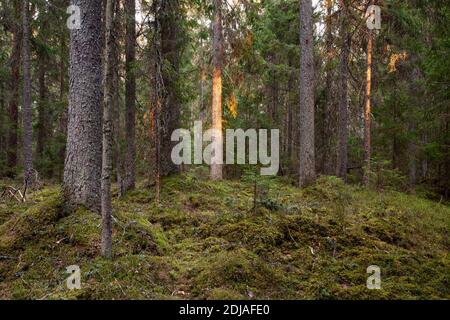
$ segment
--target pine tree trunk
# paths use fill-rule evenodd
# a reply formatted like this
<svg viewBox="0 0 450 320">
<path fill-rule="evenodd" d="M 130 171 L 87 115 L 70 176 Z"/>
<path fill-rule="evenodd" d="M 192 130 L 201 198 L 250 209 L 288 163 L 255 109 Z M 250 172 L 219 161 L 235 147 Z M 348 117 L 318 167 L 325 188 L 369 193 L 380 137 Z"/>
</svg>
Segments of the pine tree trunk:
<svg viewBox="0 0 450 320">
<path fill-rule="evenodd" d="M 124 192 L 123 183 L 123 159 L 121 147 L 122 133 L 121 107 L 119 89 L 120 91 L 120 78 L 119 72 L 121 59 L 120 58 L 120 49 L 119 45 L 120 41 L 119 37 L 121 33 L 121 24 L 119 23 L 120 15 L 120 6 L 115 4 L 114 21 L 112 28 L 112 36 L 114 40 L 111 50 L 113 56 L 112 65 L 115 66 L 113 70 L 112 91 L 113 89 L 113 129 L 114 151 L 114 161 L 116 176 L 116 181 L 118 185 L 119 192 L 119 196 L 122 196 Z"/>
<path fill-rule="evenodd" d="M 373 39 L 372 31 L 370 29 L 368 34 L 367 55 L 366 85 L 365 103 L 364 114 L 364 170 L 363 181 L 364 185 L 368 186 L 370 181 L 369 180 L 369 176 L 371 168 L 371 100 L 372 78 L 372 61 Z"/>
<path fill-rule="evenodd" d="M 23 155 L 24 177 L 24 185 L 27 186 L 33 183 L 31 180 L 33 167 L 32 148 L 32 121 L 31 98 L 31 75 L 30 52 L 30 34 L 29 11 L 29 5 L 28 0 L 23 0 L 23 67 Z"/>
<path fill-rule="evenodd" d="M 179 172 L 180 168 L 171 161 L 171 152 L 176 143 L 171 141 L 171 133 L 179 127 L 180 109 L 179 76 L 180 54 L 180 17 L 180 5 L 179 0 L 172 0 L 170 1 L 162 1 L 161 5 L 160 18 L 159 16 L 161 31 L 161 54 L 164 65 L 162 69 L 162 77 L 164 85 L 164 91 L 162 95 L 162 101 L 160 117 L 161 125 L 161 159 L 163 160 L 161 164 L 161 176 L 166 176 L 174 173 Z"/>
<path fill-rule="evenodd" d="M 64 174 L 64 181 L 63 185 L 66 209 L 71 210 L 79 205 L 83 205 L 92 210 L 100 212 L 100 188 L 102 157 L 102 113 L 101 104 L 102 90 L 101 86 L 102 80 L 101 50 L 102 10 L 102 5 L 100 1 L 81 0 L 72 0 L 70 4 L 79 6 L 83 20 L 80 29 L 71 30 L 70 46 L 69 95 L 68 128 L 67 145 Z"/>
<path fill-rule="evenodd" d="M 5 154 L 6 149 L 5 142 L 5 134 L 4 130 L 5 126 L 5 116 L 4 118 L 5 110 L 5 90 L 4 81 L 0 79 L 0 156 L 2 160 L 0 162 L 0 176 L 3 175 L 3 165 L 5 164 L 2 159 L 6 159 Z"/>
<path fill-rule="evenodd" d="M 215 14 L 213 28 L 213 69 L 212 92 L 212 127 L 215 131 L 212 140 L 220 149 L 223 145 L 222 118 L 222 0 L 214 0 L 215 8 Z M 211 158 L 211 171 L 210 175 L 212 180 L 222 180 L 222 170 L 223 166 L 219 162 L 223 159 L 219 159 L 220 154 L 217 154 Z"/>
<path fill-rule="evenodd" d="M 313 20 L 312 16 L 313 12 L 311 0 L 300 0 L 300 44 L 301 48 L 300 59 L 300 112 L 299 116 L 300 138 L 300 155 L 299 159 L 300 163 L 299 186 L 302 187 L 313 183 L 316 179 L 315 158 L 314 125 L 314 81 L 315 83 L 313 48 Z"/>
<path fill-rule="evenodd" d="M 125 115 L 126 145 L 125 168 L 124 187 L 124 191 L 135 189 L 136 161 L 135 131 L 136 121 L 136 89 L 135 62 L 136 32 L 136 22 L 135 18 L 136 12 L 136 5 L 135 0 L 126 0 L 125 3 L 126 27 L 125 50 L 126 59 L 125 68 L 126 72 L 125 87 L 125 105 L 126 111 Z"/>
<path fill-rule="evenodd" d="M 67 31 L 63 28 L 60 32 L 60 50 L 59 73 L 59 100 L 62 106 L 62 108 L 59 113 L 58 126 L 59 135 L 65 138 L 67 137 L 68 115 L 68 109 L 66 103 L 66 84 L 65 86 L 66 69 L 64 59 L 66 51 L 65 49 L 66 45 L 66 37 L 65 32 Z M 60 147 L 58 154 L 59 162 L 64 163 L 65 156 L 66 150 L 66 146 L 65 144 Z M 59 176 L 62 181 L 63 177 L 64 170 L 59 170 Z"/>
<path fill-rule="evenodd" d="M 13 31 L 13 40 L 11 58 L 11 76 L 10 87 L 11 97 L 9 102 L 8 119 L 9 124 L 8 141 L 7 163 L 8 173 L 9 176 L 14 177 L 16 173 L 15 171 L 17 166 L 18 134 L 18 123 L 19 119 L 18 115 L 19 95 L 20 71 L 20 66 L 22 46 L 22 37 L 21 24 L 19 23 L 22 9 L 21 8 L 22 2 L 19 0 L 14 1 L 14 9 L 15 21 Z"/>
<path fill-rule="evenodd" d="M 325 175 L 333 175 L 334 173 L 333 165 L 334 157 L 333 134 L 333 123 L 332 119 L 335 112 L 334 108 L 333 89 L 333 74 L 332 70 L 333 56 L 332 14 L 333 0 L 326 0 L 327 17 L 326 20 L 326 48 L 327 56 L 326 79 L 326 97 L 324 119 L 324 146 L 322 153 L 323 171 Z"/>
<path fill-rule="evenodd" d="M 112 211 L 111 188 L 112 163 L 113 157 L 113 125 L 114 91 L 114 74 L 115 70 L 114 59 L 114 48 L 115 44 L 114 33 L 114 22 L 115 0 L 107 0 L 106 9 L 106 24 L 105 31 L 106 33 L 104 57 L 104 76 L 103 83 L 104 87 L 103 120 L 103 143 L 101 190 L 102 235 L 101 242 L 101 253 L 103 257 L 110 258 L 112 249 L 112 224 L 111 219 Z"/>
<path fill-rule="evenodd" d="M 338 129 L 338 142 L 337 165 L 337 176 L 341 178 L 345 181 L 347 181 L 348 153 L 348 78 L 349 74 L 348 65 L 351 42 L 351 37 L 348 30 L 348 9 L 346 1 L 343 1 L 341 24 L 341 32 L 342 44 L 340 60 L 339 94 L 339 106 Z"/>
</svg>

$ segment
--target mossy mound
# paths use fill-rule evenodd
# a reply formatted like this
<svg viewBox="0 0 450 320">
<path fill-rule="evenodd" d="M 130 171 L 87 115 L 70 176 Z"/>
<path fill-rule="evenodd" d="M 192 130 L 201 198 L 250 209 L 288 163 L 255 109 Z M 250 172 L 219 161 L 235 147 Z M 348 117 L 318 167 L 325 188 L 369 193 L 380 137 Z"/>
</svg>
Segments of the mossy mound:
<svg viewBox="0 0 450 320">
<path fill-rule="evenodd" d="M 259 200 L 257 209 L 253 208 L 253 183 L 234 181 L 210 182 L 202 173 L 188 173 L 163 179 L 162 204 L 155 206 L 153 190 L 140 186 L 120 199 L 114 198 L 114 232 L 113 237 L 114 257 L 111 261 L 99 258 L 101 220 L 98 214 L 82 209 L 68 216 L 62 215 L 62 201 L 57 186 L 33 193 L 28 204 L 5 203 L 0 205 L 0 298 L 17 299 L 346 299 L 435 299 L 450 298 L 449 253 L 450 210 L 447 206 L 414 196 L 391 191 L 379 192 L 345 184 L 337 178 L 320 178 L 316 184 L 301 191 L 284 180 L 275 178 L 264 184 L 263 199 Z M 66 266 L 79 265 L 81 269 L 81 289 L 71 291 L 66 288 Z M 368 290 L 366 269 L 370 264 L 381 267 L 382 290 Z"/>
</svg>

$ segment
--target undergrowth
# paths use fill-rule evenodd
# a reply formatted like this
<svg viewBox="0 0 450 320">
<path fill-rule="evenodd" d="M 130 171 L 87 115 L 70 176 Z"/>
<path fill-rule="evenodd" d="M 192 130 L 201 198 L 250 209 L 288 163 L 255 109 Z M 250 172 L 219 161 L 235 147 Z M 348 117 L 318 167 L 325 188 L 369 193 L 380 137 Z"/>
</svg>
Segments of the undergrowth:
<svg viewBox="0 0 450 320">
<path fill-rule="evenodd" d="M 392 191 L 376 191 L 345 184 L 335 177 L 322 178 L 313 186 L 301 191 L 279 177 L 264 183 L 264 197 L 253 211 L 253 183 L 235 181 L 211 182 L 196 173 L 187 173 L 163 179 L 162 205 L 155 205 L 153 191 L 141 186 L 122 197 L 114 199 L 114 258 L 107 261 L 99 257 L 101 221 L 99 215 L 82 208 L 68 216 L 61 215 L 62 201 L 58 187 L 49 187 L 32 194 L 28 204 L 0 203 L 0 298 L 7 299 L 435 299 L 450 298 L 449 257 L 450 210 L 447 206 L 415 196 Z M 81 289 L 71 291 L 66 288 L 66 266 L 79 265 L 81 269 Z M 368 290 L 366 269 L 370 264 L 381 267 L 382 290 Z"/>
</svg>

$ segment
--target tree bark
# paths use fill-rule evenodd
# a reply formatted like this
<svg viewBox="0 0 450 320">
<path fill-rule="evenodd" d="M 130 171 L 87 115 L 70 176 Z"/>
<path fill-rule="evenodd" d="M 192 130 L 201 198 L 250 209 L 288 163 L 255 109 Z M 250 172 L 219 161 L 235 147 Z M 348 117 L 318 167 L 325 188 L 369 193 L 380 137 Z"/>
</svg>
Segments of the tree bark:
<svg viewBox="0 0 450 320">
<path fill-rule="evenodd" d="M 30 34 L 29 11 L 29 4 L 28 0 L 23 0 L 23 67 L 23 155 L 24 177 L 24 185 L 27 186 L 33 182 L 31 180 L 33 167 L 32 144 L 32 121 L 31 98 L 31 75 L 30 52 Z"/>
<path fill-rule="evenodd" d="M 368 32 L 367 55 L 366 85 L 365 103 L 364 114 L 364 168 L 363 181 L 364 185 L 368 186 L 370 181 L 369 182 L 369 178 L 371 167 L 371 100 L 372 78 L 372 61 L 373 41 L 373 37 L 372 32 L 370 29 Z"/>
<path fill-rule="evenodd" d="M 8 113 L 9 119 L 8 145 L 7 160 L 8 175 L 14 177 L 16 173 L 18 142 L 18 123 L 19 119 L 18 115 L 19 95 L 20 71 L 20 66 L 22 46 L 22 37 L 21 24 L 16 22 L 15 21 L 13 31 L 13 39 L 11 59 L 11 76 L 10 87 L 11 97 L 9 103 Z M 15 20 L 20 21 L 22 1 L 16 0 L 14 3 Z"/>
<path fill-rule="evenodd" d="M 326 20 L 326 50 L 327 56 L 326 79 L 326 97 L 324 119 L 324 146 L 322 153 L 323 171 L 325 175 L 332 175 L 335 173 L 333 167 L 334 156 L 333 137 L 333 115 L 335 115 L 333 93 L 333 74 L 332 70 L 333 56 L 332 14 L 333 0 L 326 0 L 327 17 Z"/>
<path fill-rule="evenodd" d="M 299 164 L 300 168 L 299 175 L 299 186 L 303 187 L 313 183 L 316 179 L 315 158 L 314 125 L 314 81 L 315 83 L 313 48 L 313 20 L 312 16 L 313 12 L 311 0 L 300 0 L 300 44 L 301 48 L 300 57 L 300 111 L 299 116 L 300 138 L 300 149 Z"/>
<path fill-rule="evenodd" d="M 348 65 L 351 42 L 351 36 L 348 29 L 348 6 L 346 1 L 342 1 L 342 5 L 341 30 L 342 44 L 340 60 L 339 94 L 339 106 L 338 129 L 338 141 L 337 164 L 337 176 L 341 178 L 347 183 L 348 152 L 348 80 L 349 74 Z"/>
<path fill-rule="evenodd" d="M 114 68 L 115 52 L 114 48 L 115 44 L 114 33 L 114 22 L 115 0 L 107 0 L 106 11 L 106 32 L 104 56 L 105 69 L 103 82 L 104 86 L 103 133 L 103 145 L 101 189 L 101 202 L 102 224 L 101 253 L 103 257 L 110 258 L 112 249 L 112 224 L 111 219 L 112 211 L 111 188 L 112 163 L 113 155 L 113 126 L 114 90 Z"/>
<path fill-rule="evenodd" d="M 120 49 L 119 45 L 121 32 L 121 25 L 119 21 L 120 17 L 120 6 L 116 3 L 114 6 L 112 33 L 113 42 L 111 47 L 113 58 L 111 65 L 115 66 L 113 70 L 112 88 L 113 94 L 113 129 L 114 151 L 114 162 L 117 182 L 119 190 L 119 196 L 122 196 L 124 192 L 123 181 L 123 157 L 121 148 L 122 132 L 121 108 L 119 88 L 120 84 L 119 72 L 121 59 L 120 58 Z"/>
<path fill-rule="evenodd" d="M 180 109 L 180 96 L 178 83 L 179 79 L 180 49 L 180 5 L 179 0 L 161 1 L 160 19 L 161 37 L 161 53 L 163 64 L 161 71 L 164 87 L 162 95 L 160 119 L 161 131 L 161 166 L 161 176 L 166 176 L 179 171 L 179 167 L 174 164 L 171 160 L 171 152 L 176 143 L 171 141 L 171 135 L 173 131 L 179 127 Z"/>
<path fill-rule="evenodd" d="M 214 0 L 215 8 L 215 12 L 213 28 L 213 68 L 212 91 L 212 127 L 215 131 L 211 141 L 221 148 L 223 145 L 222 118 L 222 42 L 222 0 Z M 210 174 L 211 180 L 222 180 L 222 173 L 223 165 L 219 162 L 223 160 L 218 158 L 217 154 L 212 157 L 211 170 Z"/>
<path fill-rule="evenodd" d="M 41 49 L 38 54 L 38 85 L 39 89 L 38 112 L 38 127 L 36 149 L 36 156 L 42 160 L 44 156 L 44 151 L 46 143 L 49 143 L 48 138 L 50 131 L 51 133 L 50 126 L 47 96 L 48 96 L 46 80 L 46 73 L 48 66 L 48 58 L 47 54 L 44 49 Z M 46 17 L 48 13 L 47 6 L 43 7 L 43 17 L 42 28 L 40 32 L 40 41 L 46 44 L 45 34 L 42 34 L 48 29 L 48 21 Z"/>
<path fill-rule="evenodd" d="M 72 0 L 70 4 L 79 6 L 83 20 L 80 29 L 73 29 L 70 33 L 70 65 L 69 76 L 70 80 L 68 122 L 68 133 L 63 186 L 66 209 L 71 210 L 79 205 L 83 205 L 92 210 L 100 212 L 100 184 L 102 160 L 102 114 L 101 103 L 102 91 L 101 87 L 102 79 L 101 51 L 102 5 L 101 1 L 79 0 Z"/>
<path fill-rule="evenodd" d="M 125 166 L 124 191 L 135 189 L 136 161 L 135 131 L 136 121 L 136 87 L 135 64 L 136 30 L 136 21 L 135 17 L 136 13 L 136 5 L 135 0 L 126 0 L 125 3 L 126 27 L 125 50 L 126 59 L 125 66 L 126 75 L 125 84 L 125 105 L 126 110 L 125 114 L 126 146 Z"/>
</svg>

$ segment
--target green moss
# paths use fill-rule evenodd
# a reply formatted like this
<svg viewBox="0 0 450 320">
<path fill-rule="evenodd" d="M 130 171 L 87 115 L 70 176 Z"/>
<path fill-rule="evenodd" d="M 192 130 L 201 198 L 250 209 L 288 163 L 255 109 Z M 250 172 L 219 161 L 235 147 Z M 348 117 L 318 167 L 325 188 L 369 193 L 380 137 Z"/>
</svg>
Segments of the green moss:
<svg viewBox="0 0 450 320">
<path fill-rule="evenodd" d="M 141 187 L 113 200 L 113 260 L 99 259 L 101 216 L 81 208 L 69 216 L 62 216 L 62 201 L 57 186 L 31 194 L 27 204 L 11 203 L 0 205 L 0 298 L 12 299 L 295 299 L 450 299 L 448 271 L 450 267 L 449 254 L 450 209 L 446 206 L 416 196 L 390 191 L 377 192 L 345 184 L 339 179 L 322 177 L 317 183 L 302 191 L 281 179 L 272 179 L 268 182 L 256 214 L 253 209 L 252 183 L 233 181 L 210 182 L 204 169 L 163 179 L 160 207 L 155 205 L 153 190 Z M 71 291 L 66 288 L 66 266 L 78 264 L 82 272 L 82 289 Z M 379 265 L 382 273 L 382 290 L 368 290 L 366 268 L 370 265 Z"/>
</svg>

